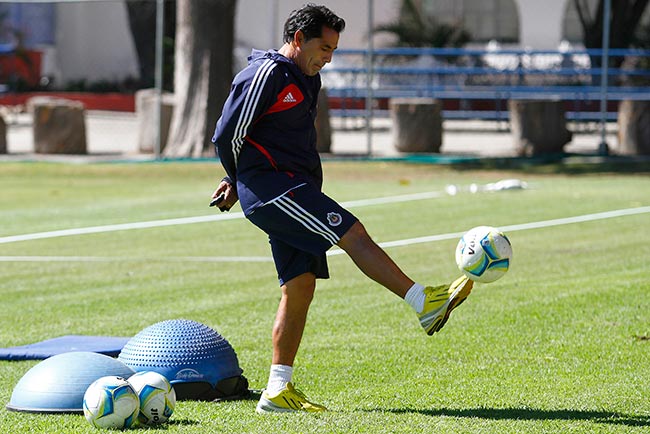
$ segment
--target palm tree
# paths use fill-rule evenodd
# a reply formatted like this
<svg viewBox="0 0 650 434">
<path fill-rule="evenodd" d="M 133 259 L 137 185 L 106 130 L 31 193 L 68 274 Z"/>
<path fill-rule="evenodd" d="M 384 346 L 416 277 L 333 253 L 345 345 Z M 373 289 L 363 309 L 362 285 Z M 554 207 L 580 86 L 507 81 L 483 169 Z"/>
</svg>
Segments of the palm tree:
<svg viewBox="0 0 650 434">
<path fill-rule="evenodd" d="M 635 43 L 635 35 L 645 10 L 650 0 L 618 0 L 611 3 L 609 48 L 628 48 Z M 595 9 L 591 10 L 589 6 L 593 6 L 593 1 L 583 0 L 573 0 L 572 4 L 578 15 L 583 31 L 583 41 L 586 48 L 591 49 L 603 48 L 602 43 L 604 28 L 604 0 L 598 0 Z M 620 67 L 626 59 L 618 56 L 609 59 L 609 67 Z M 590 56 L 592 67 L 601 67 L 601 56 Z M 598 84 L 600 78 L 594 75 L 592 79 L 594 84 Z M 614 82 L 616 77 L 610 77 L 610 82 Z"/>
<path fill-rule="evenodd" d="M 410 47 L 459 47 L 470 41 L 470 34 L 458 24 L 449 24 L 439 22 L 435 17 L 423 14 L 413 0 L 402 0 L 399 17 L 396 21 L 389 23 L 376 26 L 373 30 L 374 33 L 390 33 L 396 36 L 395 46 Z"/>
</svg>

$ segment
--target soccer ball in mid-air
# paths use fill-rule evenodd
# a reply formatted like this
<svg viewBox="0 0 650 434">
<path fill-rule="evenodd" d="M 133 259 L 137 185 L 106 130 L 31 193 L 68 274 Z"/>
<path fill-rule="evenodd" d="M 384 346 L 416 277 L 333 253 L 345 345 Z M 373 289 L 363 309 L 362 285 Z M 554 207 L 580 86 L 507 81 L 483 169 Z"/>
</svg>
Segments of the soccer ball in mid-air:
<svg viewBox="0 0 650 434">
<path fill-rule="evenodd" d="M 512 246 L 506 235 L 496 228 L 488 226 L 479 226 L 471 229 L 462 236 L 457 246 L 455 256 L 457 265 L 462 272 L 473 281 L 485 283 L 493 282 L 500 278 L 508 271 L 512 254 Z"/>
<path fill-rule="evenodd" d="M 137 418 L 140 406 L 138 396 L 126 379 L 115 376 L 107 376 L 98 379 L 89 386 L 84 395 L 83 402 L 83 409 L 85 418 L 93 425 L 98 428 L 117 429 L 131 428 L 137 425 Z"/>
<path fill-rule="evenodd" d="M 140 409 L 138 417 L 140 423 L 146 425 L 152 425 L 165 422 L 170 418 L 175 408 L 176 398 L 175 390 L 165 376 L 155 371 L 143 371 L 137 373 L 130 377 L 128 381 L 134 389 L 140 400 Z"/>
</svg>

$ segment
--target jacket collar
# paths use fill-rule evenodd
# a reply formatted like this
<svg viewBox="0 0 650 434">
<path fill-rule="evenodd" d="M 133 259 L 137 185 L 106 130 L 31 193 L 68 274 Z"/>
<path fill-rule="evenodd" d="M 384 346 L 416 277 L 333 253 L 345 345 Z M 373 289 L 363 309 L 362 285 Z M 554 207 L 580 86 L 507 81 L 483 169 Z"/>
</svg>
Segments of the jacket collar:
<svg viewBox="0 0 650 434">
<path fill-rule="evenodd" d="M 312 77 L 305 75 L 293 61 L 279 53 L 276 49 L 273 49 L 266 51 L 256 49 L 252 49 L 251 53 L 248 57 L 249 64 L 251 64 L 258 60 L 267 58 L 275 61 L 276 62 L 286 64 L 289 70 L 303 86 L 308 92 L 313 99 L 312 91 L 314 84 L 314 80 L 320 84 L 320 73 Z"/>
</svg>

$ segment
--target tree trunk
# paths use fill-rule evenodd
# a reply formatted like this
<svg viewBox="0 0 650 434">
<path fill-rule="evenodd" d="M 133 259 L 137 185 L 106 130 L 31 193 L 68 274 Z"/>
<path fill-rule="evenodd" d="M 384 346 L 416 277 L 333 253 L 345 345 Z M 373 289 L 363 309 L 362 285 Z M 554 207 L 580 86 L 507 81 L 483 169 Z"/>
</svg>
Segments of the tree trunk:
<svg viewBox="0 0 650 434">
<path fill-rule="evenodd" d="M 565 112 L 561 101 L 508 100 L 508 104 L 512 135 L 515 142 L 515 147 L 519 156 L 531 156 L 563 152 L 563 146 L 571 140 L 572 134 L 566 127 Z"/>
<path fill-rule="evenodd" d="M 130 29 L 138 57 L 141 87 L 146 88 L 153 87 L 155 83 L 156 27 L 157 2 L 148 0 L 134 0 L 126 2 Z M 175 33 L 175 21 L 176 7 L 175 0 L 165 0 L 164 5 L 164 37 L 166 41 L 173 40 Z M 165 65 L 174 60 L 167 43 L 164 50 Z M 171 79 L 173 71 L 165 71 L 165 88 L 171 89 Z"/>
<path fill-rule="evenodd" d="M 328 153 L 331 151 L 332 139 L 332 133 L 329 112 L 329 106 L 327 92 L 325 88 L 321 88 L 318 98 L 317 116 L 316 117 L 315 123 L 317 135 L 317 149 L 319 153 Z"/>
<path fill-rule="evenodd" d="M 169 128 L 174 109 L 174 94 L 163 92 L 159 101 L 157 97 L 157 89 L 141 89 L 136 92 L 135 99 L 136 116 L 138 121 L 138 148 L 140 153 L 151 153 L 155 152 L 157 132 L 156 129 L 156 111 L 160 103 L 160 120 L 159 124 L 160 144 L 160 152 L 163 153 L 167 143 L 169 132 Z"/>
<path fill-rule="evenodd" d="M 47 97 L 34 97 L 27 102 L 33 117 L 33 129 L 34 151 L 38 154 L 87 154 L 87 149 L 85 118 L 85 109 L 82 103 L 76 101 Z"/>
<path fill-rule="evenodd" d="M 0 117 L 0 154 L 7 154 L 7 128 L 6 123 L 3 116 L 1 114 Z"/>
<path fill-rule="evenodd" d="M 650 101 L 645 100 L 641 101 L 624 100 L 620 102 L 618 113 L 618 135 L 619 147 L 618 152 L 623 155 L 650 155 Z"/>
<path fill-rule="evenodd" d="M 236 0 L 177 0 L 177 11 L 175 63 L 175 91 L 176 101 L 169 139 L 164 155 L 176 157 L 197 157 L 211 153 L 212 148 L 211 139 L 217 119 L 227 96 L 232 79 L 232 56 L 234 41 L 234 19 Z"/>
<path fill-rule="evenodd" d="M 129 25 L 138 57 L 140 76 L 141 83 L 146 87 L 153 87 L 154 83 L 155 67 L 155 51 L 156 29 L 156 2 L 151 2 L 132 1 L 126 3 L 129 20 Z"/>
<path fill-rule="evenodd" d="M 442 125 L 441 104 L 437 100 L 430 98 L 392 98 L 389 103 L 393 130 L 393 143 L 396 150 L 409 153 L 438 153 L 442 145 Z"/>
</svg>

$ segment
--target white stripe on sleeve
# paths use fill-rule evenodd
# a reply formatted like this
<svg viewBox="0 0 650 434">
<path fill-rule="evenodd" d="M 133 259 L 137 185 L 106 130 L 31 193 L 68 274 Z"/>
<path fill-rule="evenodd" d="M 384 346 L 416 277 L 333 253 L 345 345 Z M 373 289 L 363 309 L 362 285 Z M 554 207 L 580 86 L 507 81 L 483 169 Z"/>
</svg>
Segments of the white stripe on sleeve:
<svg viewBox="0 0 650 434">
<path fill-rule="evenodd" d="M 235 163 L 237 164 L 239 154 L 249 127 L 253 120 L 254 113 L 267 80 L 271 72 L 277 65 L 273 60 L 269 59 L 264 61 L 260 67 L 256 72 L 254 76 L 245 98 L 242 110 L 236 125 L 232 141 L 232 150 Z"/>
</svg>

